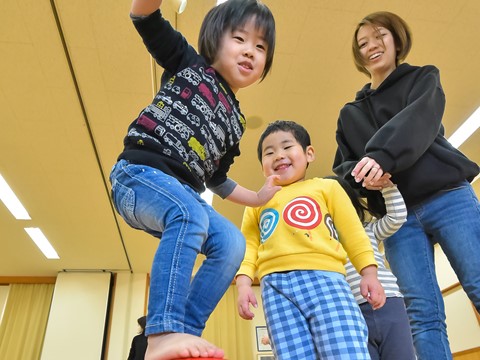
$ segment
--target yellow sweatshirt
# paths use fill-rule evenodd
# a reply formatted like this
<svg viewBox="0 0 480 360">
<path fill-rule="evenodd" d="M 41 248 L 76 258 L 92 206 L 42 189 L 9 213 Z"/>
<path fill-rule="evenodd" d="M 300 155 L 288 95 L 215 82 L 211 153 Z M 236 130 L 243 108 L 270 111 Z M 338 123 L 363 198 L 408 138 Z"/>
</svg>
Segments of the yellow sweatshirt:
<svg viewBox="0 0 480 360">
<path fill-rule="evenodd" d="M 317 178 L 313 178 L 283 187 L 268 203 L 261 207 L 245 209 L 241 230 L 245 237 L 247 246 L 245 257 L 237 274 L 247 275 L 253 280 L 256 274 L 260 279 L 269 273 L 297 270 L 324 270 L 345 274 L 344 265 L 348 256 L 358 272 L 368 265 L 377 265 L 370 241 L 347 194 L 336 180 Z"/>
</svg>

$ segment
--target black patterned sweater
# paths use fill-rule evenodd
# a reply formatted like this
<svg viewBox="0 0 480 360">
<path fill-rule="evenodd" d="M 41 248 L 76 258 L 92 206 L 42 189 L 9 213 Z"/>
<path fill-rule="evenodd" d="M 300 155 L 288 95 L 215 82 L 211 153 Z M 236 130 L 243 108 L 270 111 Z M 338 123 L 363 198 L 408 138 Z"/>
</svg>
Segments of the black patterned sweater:
<svg viewBox="0 0 480 360">
<path fill-rule="evenodd" d="M 133 19 L 134 24 L 150 54 L 165 71 L 162 76 L 160 89 L 152 101 L 129 126 L 127 135 L 124 140 L 124 149 L 118 158 L 156 168 L 176 178 L 181 182 L 189 185 L 200 193 L 207 187 L 223 198 L 227 197 L 237 184 L 226 176 L 236 156 L 240 155 L 239 142 L 246 128 L 245 118 L 240 110 L 238 101 L 225 80 L 187 43 L 186 39 L 166 21 L 158 10 L 147 17 Z"/>
</svg>

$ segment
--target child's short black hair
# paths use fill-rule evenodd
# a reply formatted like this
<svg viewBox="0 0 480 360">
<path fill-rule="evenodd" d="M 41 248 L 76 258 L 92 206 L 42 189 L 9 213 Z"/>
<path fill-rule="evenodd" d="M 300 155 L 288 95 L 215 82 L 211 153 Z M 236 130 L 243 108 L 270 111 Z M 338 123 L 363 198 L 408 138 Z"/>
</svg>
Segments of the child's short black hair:
<svg viewBox="0 0 480 360">
<path fill-rule="evenodd" d="M 142 316 L 136 320 L 138 324 L 141 328 L 141 333 L 144 333 L 146 325 L 146 316 Z"/>
<path fill-rule="evenodd" d="M 267 48 L 265 67 L 261 79 L 263 80 L 270 70 L 273 62 L 273 58 L 275 47 L 275 22 L 272 14 L 269 8 L 261 2 L 257 0 L 227 0 L 227 1 L 213 8 L 209 11 L 204 19 L 200 30 L 198 44 L 199 52 L 211 65 L 215 60 L 222 36 L 228 31 L 233 31 L 244 25 L 251 18 L 255 17 L 256 28 L 263 30 Z"/>
<path fill-rule="evenodd" d="M 262 160 L 262 146 L 264 141 L 267 136 L 273 133 L 280 131 L 288 132 L 292 133 L 294 137 L 302 147 L 304 151 L 311 143 L 310 136 L 308 132 L 304 127 L 297 123 L 293 121 L 285 120 L 278 120 L 269 124 L 260 137 L 257 148 L 257 155 L 261 164 Z"/>
</svg>

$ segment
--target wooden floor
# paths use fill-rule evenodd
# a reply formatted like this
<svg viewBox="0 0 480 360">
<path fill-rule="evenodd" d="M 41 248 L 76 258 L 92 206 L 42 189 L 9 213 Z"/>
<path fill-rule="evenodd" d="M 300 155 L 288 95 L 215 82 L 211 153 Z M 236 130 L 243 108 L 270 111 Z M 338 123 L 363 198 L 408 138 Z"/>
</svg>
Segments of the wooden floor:
<svg viewBox="0 0 480 360">
<path fill-rule="evenodd" d="M 465 351 L 459 352 L 453 355 L 453 359 L 456 360 L 480 360 L 480 347 L 479 347 Z"/>
</svg>

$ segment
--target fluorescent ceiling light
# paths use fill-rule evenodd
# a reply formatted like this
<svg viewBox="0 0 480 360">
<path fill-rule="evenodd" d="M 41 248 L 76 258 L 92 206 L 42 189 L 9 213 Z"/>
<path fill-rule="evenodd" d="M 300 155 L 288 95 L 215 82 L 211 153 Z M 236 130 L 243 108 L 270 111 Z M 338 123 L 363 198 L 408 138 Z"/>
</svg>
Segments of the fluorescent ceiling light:
<svg viewBox="0 0 480 360">
<path fill-rule="evenodd" d="M 0 198 L 8 209 L 17 220 L 29 220 L 31 219 L 27 211 L 21 203 L 13 191 L 1 175 L 0 176 Z"/>
<path fill-rule="evenodd" d="M 45 256 L 49 259 L 60 259 L 57 253 L 53 247 L 40 229 L 31 227 L 32 228 L 25 228 L 25 230 Z"/>
<path fill-rule="evenodd" d="M 477 130 L 480 126 L 480 106 L 474 112 L 456 131 L 452 134 L 448 140 L 456 149 Z"/>
<path fill-rule="evenodd" d="M 187 0 L 174 0 L 174 5 L 175 11 L 179 14 L 181 14 L 185 9 L 187 5 Z"/>
<path fill-rule="evenodd" d="M 460 147 L 480 126 L 480 106 L 473 113 L 450 137 L 448 141 L 456 148 Z M 480 175 L 478 175 L 473 179 L 472 184 L 480 178 Z"/>
<path fill-rule="evenodd" d="M 217 6 L 227 1 L 228 0 L 217 0 L 216 4 Z"/>
<path fill-rule="evenodd" d="M 213 193 L 208 189 L 201 194 L 201 197 L 210 205 L 212 205 L 213 201 Z"/>
</svg>

